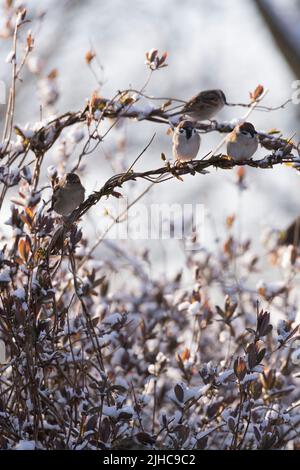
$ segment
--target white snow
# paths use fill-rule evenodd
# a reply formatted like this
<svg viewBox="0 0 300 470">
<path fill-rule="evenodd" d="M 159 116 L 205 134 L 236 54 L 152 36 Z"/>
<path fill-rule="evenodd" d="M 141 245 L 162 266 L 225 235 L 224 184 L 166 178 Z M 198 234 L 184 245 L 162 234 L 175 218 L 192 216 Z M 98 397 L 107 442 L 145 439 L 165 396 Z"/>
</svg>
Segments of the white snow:
<svg viewBox="0 0 300 470">
<path fill-rule="evenodd" d="M 22 288 L 18 288 L 13 291 L 12 295 L 17 298 L 21 300 L 25 299 L 26 294 L 24 288 L 20 287 Z"/>
<path fill-rule="evenodd" d="M 12 49 L 8 54 L 5 60 L 6 63 L 12 63 L 15 59 L 15 53 Z"/>
<path fill-rule="evenodd" d="M 34 450 L 36 446 L 35 443 L 35 441 L 29 440 L 20 440 L 18 444 L 15 446 L 15 450 Z"/>
<path fill-rule="evenodd" d="M 10 270 L 9 268 L 5 268 L 1 270 L 0 271 L 0 282 L 10 282 L 11 278 L 10 277 Z"/>
<path fill-rule="evenodd" d="M 84 138 L 85 134 L 84 130 L 81 124 L 76 126 L 72 127 L 68 134 L 68 137 L 72 142 L 77 143 L 81 141 Z"/>
<path fill-rule="evenodd" d="M 48 176 L 51 180 L 51 178 L 56 176 L 57 174 L 57 170 L 55 166 L 51 165 L 49 167 L 48 165 L 47 172 Z"/>
<path fill-rule="evenodd" d="M 190 304 L 188 301 L 187 301 L 180 303 L 178 306 L 178 311 L 188 310 L 187 309 L 189 308 Z"/>
<path fill-rule="evenodd" d="M 110 406 L 104 405 L 103 408 L 103 414 L 110 417 L 117 419 L 122 413 L 125 413 L 129 415 L 134 415 L 134 411 L 132 407 L 130 406 L 123 406 L 122 408 L 118 409 L 117 410 L 116 406 Z"/>
<path fill-rule="evenodd" d="M 196 301 L 191 304 L 190 305 L 188 309 L 188 313 L 192 315 L 196 315 L 200 313 L 200 302 Z"/>
<path fill-rule="evenodd" d="M 234 375 L 234 373 L 233 369 L 229 369 L 220 374 L 217 380 L 218 380 L 218 383 L 221 384 L 225 383 L 230 377 Z"/>
<path fill-rule="evenodd" d="M 115 325 L 121 321 L 122 319 L 122 315 L 120 313 L 116 312 L 116 313 L 110 315 L 104 318 L 103 323 L 107 324 L 111 326 Z"/>
</svg>

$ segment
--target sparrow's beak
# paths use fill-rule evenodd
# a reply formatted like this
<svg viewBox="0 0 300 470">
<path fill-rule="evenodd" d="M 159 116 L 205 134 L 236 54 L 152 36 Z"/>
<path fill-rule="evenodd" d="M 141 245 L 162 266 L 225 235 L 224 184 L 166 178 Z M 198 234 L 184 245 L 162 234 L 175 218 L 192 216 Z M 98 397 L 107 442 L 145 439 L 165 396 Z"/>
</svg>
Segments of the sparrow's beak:
<svg viewBox="0 0 300 470">
<path fill-rule="evenodd" d="M 192 135 L 192 128 L 189 127 L 185 129 L 187 139 L 190 139 Z"/>
</svg>

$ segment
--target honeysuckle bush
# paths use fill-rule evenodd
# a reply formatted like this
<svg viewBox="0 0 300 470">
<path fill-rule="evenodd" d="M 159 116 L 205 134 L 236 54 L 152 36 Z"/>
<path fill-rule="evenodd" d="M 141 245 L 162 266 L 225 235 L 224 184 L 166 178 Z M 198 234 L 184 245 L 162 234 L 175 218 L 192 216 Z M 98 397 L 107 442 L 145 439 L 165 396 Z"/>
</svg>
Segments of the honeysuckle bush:
<svg viewBox="0 0 300 470">
<path fill-rule="evenodd" d="M 28 27 L 26 10 L 14 8 L 14 2 L 6 2 L 7 21 L 2 35 L 13 39 L 13 48 L 7 59 L 12 68 L 12 81 L 0 154 L 1 208 L 10 203 L 10 215 L 0 241 L 0 338 L 5 344 L 6 360 L 0 367 L 0 449 L 13 449 L 297 449 L 299 445 L 300 408 L 299 379 L 300 348 L 298 322 L 299 248 L 295 245 L 281 245 L 280 235 L 271 229 L 265 236 L 263 256 L 255 253 L 250 240 L 241 241 L 235 238 L 233 229 L 237 216 L 228 213 L 223 236 L 214 249 L 203 246 L 196 233 L 192 238 L 181 271 L 161 277 L 149 275 L 147 254 L 111 241 L 112 257 L 99 260 L 94 246 L 84 228 L 85 214 L 105 196 L 119 198 L 126 195 L 126 182 L 138 185 L 140 179 L 160 183 L 171 178 L 206 178 L 205 169 L 212 166 L 233 171 L 236 164 L 221 154 L 178 166 L 164 160 L 160 168 L 137 173 L 133 167 L 113 176 L 97 191 L 93 193 L 64 221 L 48 209 L 49 190 L 68 165 L 79 173 L 83 170 L 85 157 L 95 152 L 100 142 L 124 119 L 149 120 L 155 125 L 169 124 L 168 109 L 179 103 L 176 99 L 163 99 L 161 104 L 147 98 L 145 89 L 118 91 L 113 98 L 106 99 L 95 93 L 80 111 L 56 115 L 55 104 L 59 97 L 55 69 L 47 74 L 37 56 L 31 56 L 35 46 L 34 38 Z M 245 165 L 264 168 L 287 163 L 297 171 L 300 163 L 298 144 L 276 133 L 259 132 L 260 145 L 269 153 L 262 159 L 238 165 L 237 184 L 240 191 L 245 190 Z M 25 66 L 36 76 L 45 117 L 42 121 L 23 125 L 15 123 L 16 90 Z M 126 259 L 130 275 L 123 280 L 122 289 L 109 283 L 110 274 L 118 270 L 117 256 Z M 166 66 L 167 54 L 152 50 L 146 54 L 146 65 L 152 74 Z M 229 133 L 235 123 L 199 123 L 199 131 Z M 269 283 L 263 280 L 267 261 L 278 273 L 278 282 Z M 263 97 L 263 87 L 257 87 L 246 107 L 255 108 Z M 56 167 L 51 166 L 45 175 L 45 162 L 54 147 L 59 156 Z M 183 283 L 182 270 L 189 272 L 192 282 L 188 287 Z M 90 67 L 96 54 L 88 50 L 85 63 Z M 258 275 L 263 281 L 255 284 Z M 146 105 L 139 102 L 146 97 Z"/>
</svg>

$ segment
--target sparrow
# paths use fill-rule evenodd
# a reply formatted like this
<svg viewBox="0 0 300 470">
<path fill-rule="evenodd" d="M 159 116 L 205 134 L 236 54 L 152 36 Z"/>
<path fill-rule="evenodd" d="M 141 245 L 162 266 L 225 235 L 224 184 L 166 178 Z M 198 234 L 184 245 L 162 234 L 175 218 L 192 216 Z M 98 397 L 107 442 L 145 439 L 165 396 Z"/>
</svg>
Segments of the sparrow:
<svg viewBox="0 0 300 470">
<path fill-rule="evenodd" d="M 67 173 L 59 182 L 54 188 L 52 198 L 52 204 L 51 209 L 63 216 L 66 216 L 75 210 L 84 200 L 85 190 L 81 183 L 80 179 L 78 175 L 74 173 Z"/>
<path fill-rule="evenodd" d="M 251 158 L 256 151 L 258 147 L 258 140 L 257 133 L 253 125 L 249 122 L 245 122 L 237 126 L 234 129 L 226 138 L 227 146 L 227 155 L 236 161 L 241 161 L 246 160 Z"/>
<path fill-rule="evenodd" d="M 208 90 L 202 91 L 193 97 L 188 101 L 186 103 L 180 111 L 168 116 L 172 116 L 180 114 L 187 115 L 191 120 L 196 121 L 211 120 L 227 103 L 227 101 L 224 92 L 221 90 L 218 89 L 214 90 Z"/>
<path fill-rule="evenodd" d="M 201 141 L 200 136 L 197 131 L 193 122 L 191 121 L 185 120 L 180 122 L 178 126 L 174 129 L 173 138 L 173 156 L 175 160 L 184 161 L 189 161 L 195 158 L 199 150 Z"/>
</svg>

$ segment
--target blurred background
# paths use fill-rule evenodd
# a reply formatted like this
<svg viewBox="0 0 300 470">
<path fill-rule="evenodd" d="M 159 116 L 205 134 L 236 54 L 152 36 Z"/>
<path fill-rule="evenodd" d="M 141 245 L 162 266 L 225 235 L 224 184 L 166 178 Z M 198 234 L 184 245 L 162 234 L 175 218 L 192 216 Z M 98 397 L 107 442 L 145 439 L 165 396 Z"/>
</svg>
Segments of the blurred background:
<svg viewBox="0 0 300 470">
<path fill-rule="evenodd" d="M 130 87 L 140 88 L 147 79 L 148 73 L 145 64 L 145 52 L 153 48 L 168 52 L 168 67 L 154 73 L 146 91 L 152 96 L 170 96 L 187 99 L 204 88 L 223 88 L 229 102 L 248 102 L 250 93 L 259 83 L 269 90 L 263 104 L 277 107 L 291 97 L 293 80 L 300 79 L 300 41 L 299 34 L 300 0 L 228 0 L 224 2 L 217 0 L 133 0 L 129 2 L 118 0 L 68 0 L 46 0 L 42 2 L 31 1 L 26 2 L 32 22 L 31 28 L 35 37 L 35 49 L 32 55 L 37 61 L 42 61 L 47 72 L 57 68 L 57 79 L 60 96 L 55 106 L 56 113 L 82 109 L 86 101 L 96 89 L 105 97 L 113 97 L 118 90 Z M 226 216 L 236 213 L 240 219 L 236 227 L 241 239 L 251 237 L 258 250 L 261 232 L 265 225 L 283 229 L 300 211 L 300 179 L 296 172 L 286 167 L 278 167 L 271 170 L 246 169 L 247 190 L 241 192 L 236 185 L 236 172 L 211 169 L 209 175 L 186 176 L 183 183 L 177 180 L 158 185 L 145 195 L 143 203 L 182 203 L 204 204 L 206 213 L 204 244 L 212 247 L 216 238 L 224 235 Z M 155 132 L 155 141 L 136 165 L 135 170 L 153 169 L 162 165 L 160 155 L 163 151 L 167 157 L 171 158 L 171 137 L 167 135 L 165 125 L 127 120 L 109 134 L 101 146 L 86 161 L 82 177 L 88 193 L 100 187 L 113 173 L 130 165 Z M 153 272 L 158 273 L 180 268 L 183 254 L 181 244 L 174 240 L 127 241 L 130 246 L 149 249 Z M 300 105 L 288 104 L 285 109 L 267 113 L 254 111 L 250 120 L 260 130 L 280 129 L 286 138 L 296 134 L 295 140 L 299 140 Z M 16 113 L 18 123 L 23 125 L 39 119 L 40 107 L 35 75 L 25 70 L 23 83 L 18 85 Z M 99 221 L 110 201 L 103 201 L 87 215 L 85 228 L 93 240 L 102 232 Z M 11 39 L 2 39 L 1 44 L 1 78 L 9 87 L 10 64 L 3 65 L 11 46 Z M 200 158 L 218 144 L 222 136 L 216 133 L 203 135 Z M 142 182 L 125 186 L 122 192 L 131 201 L 148 186 Z M 85 62 L 85 53 L 92 48 L 97 54 L 97 73 L 99 84 Z M 243 108 L 225 108 L 218 116 L 218 120 L 229 121 L 244 114 Z M 43 171 L 45 175 L 48 166 L 59 162 L 59 152 L 56 146 L 44 162 Z M 107 247 L 102 246 L 98 256 L 108 256 Z M 259 149 L 255 158 L 263 157 L 267 151 Z M 2 222 L 9 213 L 8 205 L 1 217 Z M 0 115 L 4 117 L 4 106 Z M 68 161 L 71 169 L 73 160 Z"/>
</svg>

